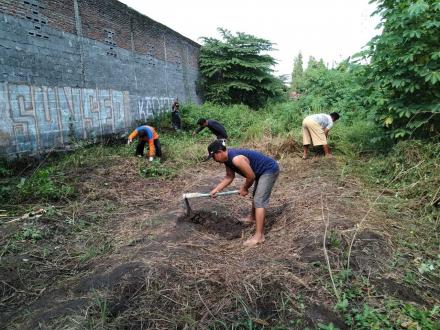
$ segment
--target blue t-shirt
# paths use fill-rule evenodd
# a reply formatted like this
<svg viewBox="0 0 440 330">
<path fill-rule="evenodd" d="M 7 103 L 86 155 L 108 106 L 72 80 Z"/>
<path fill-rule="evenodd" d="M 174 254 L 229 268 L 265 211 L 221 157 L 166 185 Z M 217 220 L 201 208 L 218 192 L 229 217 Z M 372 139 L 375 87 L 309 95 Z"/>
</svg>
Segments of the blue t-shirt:
<svg viewBox="0 0 440 330">
<path fill-rule="evenodd" d="M 139 137 L 147 137 L 149 140 L 153 139 L 153 133 L 151 129 L 147 126 L 146 125 L 136 128 L 136 129 L 139 135 Z"/>
<path fill-rule="evenodd" d="M 232 160 L 235 156 L 242 155 L 248 158 L 250 163 L 250 166 L 254 172 L 256 177 L 260 177 L 261 175 L 271 173 L 275 173 L 279 171 L 279 167 L 277 162 L 273 159 L 259 152 L 251 150 L 243 149 L 238 149 L 232 148 L 227 150 L 228 154 L 228 159 L 225 164 L 235 172 L 239 173 L 240 175 L 244 176 L 238 168 L 233 164 Z"/>
</svg>

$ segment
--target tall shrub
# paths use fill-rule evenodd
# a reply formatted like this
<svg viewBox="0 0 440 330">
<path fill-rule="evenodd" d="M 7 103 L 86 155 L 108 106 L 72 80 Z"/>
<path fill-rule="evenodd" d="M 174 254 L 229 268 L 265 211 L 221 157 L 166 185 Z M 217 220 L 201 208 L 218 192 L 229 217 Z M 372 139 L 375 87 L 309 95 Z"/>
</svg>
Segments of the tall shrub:
<svg viewBox="0 0 440 330">
<path fill-rule="evenodd" d="M 280 96 L 283 92 L 283 83 L 272 74 L 272 67 L 277 61 L 265 52 L 271 51 L 273 44 L 267 40 L 243 33 L 233 34 L 227 30 L 219 29 L 222 39 L 210 38 L 203 38 L 204 43 L 201 49 L 199 61 L 205 97 L 209 101 L 221 104 L 244 104 L 254 108 L 260 107 L 266 103 L 269 98 Z"/>
<path fill-rule="evenodd" d="M 294 92 L 299 92 L 299 84 L 303 76 L 304 71 L 303 68 L 303 63 L 302 54 L 301 52 L 294 58 L 293 69 L 291 78 L 291 90 Z"/>
<path fill-rule="evenodd" d="M 440 0 L 435 0 L 371 0 L 379 5 L 376 13 L 381 14 L 383 33 L 371 40 L 366 54 L 370 59 L 368 76 L 371 90 L 376 95 L 371 100 L 376 109 L 377 119 L 386 127 L 390 129 L 390 134 L 395 138 L 401 138 L 413 136 L 426 137 L 438 134 L 440 127 Z"/>
</svg>

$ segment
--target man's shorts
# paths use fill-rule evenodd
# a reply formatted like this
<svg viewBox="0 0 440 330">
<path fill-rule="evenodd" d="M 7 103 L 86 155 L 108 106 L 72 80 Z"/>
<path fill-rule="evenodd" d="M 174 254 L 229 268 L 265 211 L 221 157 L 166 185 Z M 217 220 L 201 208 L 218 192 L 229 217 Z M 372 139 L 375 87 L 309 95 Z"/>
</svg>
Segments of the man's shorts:
<svg viewBox="0 0 440 330">
<path fill-rule="evenodd" d="M 273 173 L 269 173 L 261 175 L 256 181 L 253 193 L 254 198 L 253 200 L 255 208 L 267 208 L 268 206 L 271 193 L 273 187 L 279 175 L 279 171 Z"/>
<path fill-rule="evenodd" d="M 325 145 L 327 144 L 327 140 L 323 129 L 320 124 L 311 119 L 306 118 L 303 120 L 302 127 L 303 141 L 303 145 L 309 145 L 313 142 L 314 147 L 315 146 Z"/>
</svg>

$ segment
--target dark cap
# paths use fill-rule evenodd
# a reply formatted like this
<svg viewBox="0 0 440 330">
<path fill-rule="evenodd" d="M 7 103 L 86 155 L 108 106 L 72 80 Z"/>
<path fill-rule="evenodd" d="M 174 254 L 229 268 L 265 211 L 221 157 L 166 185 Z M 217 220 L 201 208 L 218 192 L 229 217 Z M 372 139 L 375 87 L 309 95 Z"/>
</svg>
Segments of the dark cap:
<svg viewBox="0 0 440 330">
<path fill-rule="evenodd" d="M 221 150 L 226 150 L 226 144 L 225 140 L 223 140 L 219 139 L 221 140 L 216 140 L 211 143 L 208 147 L 208 155 L 205 159 L 204 161 L 206 161 L 213 157 L 213 155 L 217 152 Z"/>
</svg>

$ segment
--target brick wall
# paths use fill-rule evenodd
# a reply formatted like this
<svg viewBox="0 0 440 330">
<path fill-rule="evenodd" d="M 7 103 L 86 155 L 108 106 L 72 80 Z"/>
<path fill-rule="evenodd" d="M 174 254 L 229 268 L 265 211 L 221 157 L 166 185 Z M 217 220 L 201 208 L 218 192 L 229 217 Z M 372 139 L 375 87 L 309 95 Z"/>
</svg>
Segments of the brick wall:
<svg viewBox="0 0 440 330">
<path fill-rule="evenodd" d="M 13 155 L 42 152 L 51 148 L 64 146 L 72 138 L 95 138 L 99 135 L 129 130 L 136 120 L 145 120 L 159 112 L 169 110 L 173 98 L 178 97 L 183 102 L 200 102 L 196 89 L 196 81 L 198 77 L 198 63 L 199 45 L 167 27 L 144 16 L 116 0 L 0 0 L 0 154 Z"/>
</svg>

